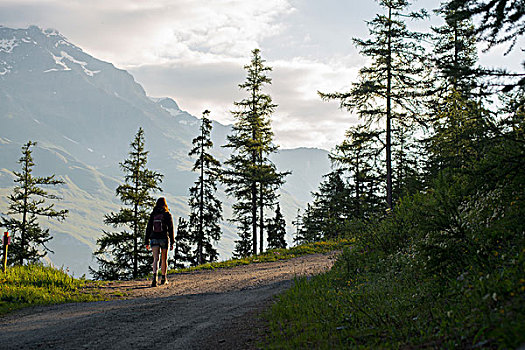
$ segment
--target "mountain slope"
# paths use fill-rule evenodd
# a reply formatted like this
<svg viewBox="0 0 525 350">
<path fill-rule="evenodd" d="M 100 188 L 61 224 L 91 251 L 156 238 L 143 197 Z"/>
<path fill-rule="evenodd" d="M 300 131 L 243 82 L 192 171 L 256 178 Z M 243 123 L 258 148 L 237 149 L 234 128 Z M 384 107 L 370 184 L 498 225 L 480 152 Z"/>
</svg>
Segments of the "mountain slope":
<svg viewBox="0 0 525 350">
<path fill-rule="evenodd" d="M 151 99 L 128 72 L 116 68 L 111 64 L 94 58 L 53 30 L 44 30 L 33 26 L 26 29 L 13 29 L 0 27 L 0 164 L 0 212 L 6 213 L 6 197 L 14 185 L 11 171 L 18 169 L 17 160 L 20 156 L 20 147 L 29 140 L 37 141 L 39 146 L 35 149 L 36 175 L 56 174 L 67 182 L 56 192 L 65 198 L 56 206 L 70 210 L 70 215 L 65 224 L 46 221 L 55 237 L 49 246 L 56 252 L 48 257 L 54 264 L 68 266 L 77 274 L 86 273 L 88 264 L 93 264 L 91 253 L 102 230 L 104 214 L 120 206 L 113 193 L 123 177 L 118 164 L 127 157 L 130 143 L 139 127 L 145 129 L 146 147 L 149 151 L 149 167 L 165 175 L 162 187 L 175 216 L 187 215 L 187 192 L 196 177 L 191 171 L 193 160 L 188 157 L 191 141 L 198 133 L 199 119 L 181 110 L 173 100 L 168 98 Z M 310 198 L 310 191 L 316 188 L 323 174 L 328 172 L 329 166 L 325 150 L 298 149 L 282 151 L 273 158 L 280 170 L 293 170 L 281 192 L 282 207 L 289 226 L 301 206 Z M 224 160 L 228 152 L 221 147 L 232 127 L 214 122 L 213 138 L 215 145 L 214 152 L 219 159 Z M 236 235 L 233 226 L 225 220 L 223 224 L 223 239 L 217 244 L 222 259 L 230 256 Z M 230 201 L 220 192 L 226 218 L 230 217 Z"/>
</svg>

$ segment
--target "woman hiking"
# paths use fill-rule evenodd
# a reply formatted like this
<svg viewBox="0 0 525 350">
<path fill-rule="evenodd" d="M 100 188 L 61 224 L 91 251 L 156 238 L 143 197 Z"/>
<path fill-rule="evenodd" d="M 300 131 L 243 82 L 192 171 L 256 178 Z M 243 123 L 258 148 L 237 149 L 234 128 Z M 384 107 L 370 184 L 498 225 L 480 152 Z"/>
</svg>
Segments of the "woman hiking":
<svg viewBox="0 0 525 350">
<path fill-rule="evenodd" d="M 169 211 L 165 197 L 159 197 L 148 221 L 145 240 L 146 244 L 146 249 L 150 250 L 150 245 L 153 255 L 153 276 L 152 287 L 157 287 L 157 276 L 159 257 L 159 250 L 161 253 L 161 270 L 162 276 L 160 284 L 169 284 L 166 277 L 167 267 L 168 243 L 171 251 L 173 250 L 174 244 L 174 232 L 172 215 Z"/>
</svg>

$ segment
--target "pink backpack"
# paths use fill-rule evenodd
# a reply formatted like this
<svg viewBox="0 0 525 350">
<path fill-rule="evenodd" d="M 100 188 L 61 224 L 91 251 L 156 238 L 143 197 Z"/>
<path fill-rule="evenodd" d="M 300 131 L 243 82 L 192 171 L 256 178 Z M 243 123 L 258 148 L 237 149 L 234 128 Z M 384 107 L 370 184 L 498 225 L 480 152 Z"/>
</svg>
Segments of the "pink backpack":
<svg viewBox="0 0 525 350">
<path fill-rule="evenodd" d="M 158 233 L 163 232 L 163 222 L 164 214 L 162 213 L 160 214 L 158 214 L 153 217 L 153 232 L 154 232 Z"/>
</svg>

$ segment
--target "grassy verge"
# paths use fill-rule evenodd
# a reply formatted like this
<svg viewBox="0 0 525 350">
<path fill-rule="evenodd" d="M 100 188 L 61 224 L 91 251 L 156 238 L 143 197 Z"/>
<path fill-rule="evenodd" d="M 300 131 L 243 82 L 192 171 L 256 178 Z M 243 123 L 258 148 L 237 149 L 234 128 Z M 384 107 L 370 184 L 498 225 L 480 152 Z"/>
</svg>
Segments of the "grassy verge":
<svg viewBox="0 0 525 350">
<path fill-rule="evenodd" d="M 86 288 L 88 282 L 84 280 L 76 279 L 70 276 L 63 270 L 36 264 L 36 265 L 8 267 L 6 273 L 0 272 L 0 315 L 28 306 L 74 302 L 81 302 L 102 300 L 103 296 L 96 291 L 96 289 Z M 89 284 L 94 284 L 90 280 Z"/>
<path fill-rule="evenodd" d="M 271 262 L 281 260 L 286 260 L 305 255 L 320 253 L 325 253 L 337 250 L 341 250 L 346 246 L 350 245 L 355 241 L 350 239 L 332 240 L 331 241 L 310 243 L 286 249 L 278 249 L 270 250 L 260 255 L 252 256 L 240 259 L 233 259 L 225 261 L 209 263 L 193 267 L 174 270 L 169 270 L 168 274 L 180 273 L 201 270 L 205 270 L 221 268 L 229 268 L 242 265 L 246 265 L 254 263 Z"/>
<path fill-rule="evenodd" d="M 408 257 L 398 256 L 394 258 L 361 249 L 346 249 L 330 272 L 309 279 L 299 278 L 291 289 L 282 295 L 279 300 L 265 316 L 269 320 L 271 333 L 264 347 L 272 349 L 291 349 L 306 348 L 327 349 L 368 348 L 516 348 L 525 343 L 525 248 L 519 255 L 506 260 L 500 269 L 489 273 L 472 268 L 460 277 L 443 281 L 421 275 L 415 269 L 410 269 Z"/>
</svg>

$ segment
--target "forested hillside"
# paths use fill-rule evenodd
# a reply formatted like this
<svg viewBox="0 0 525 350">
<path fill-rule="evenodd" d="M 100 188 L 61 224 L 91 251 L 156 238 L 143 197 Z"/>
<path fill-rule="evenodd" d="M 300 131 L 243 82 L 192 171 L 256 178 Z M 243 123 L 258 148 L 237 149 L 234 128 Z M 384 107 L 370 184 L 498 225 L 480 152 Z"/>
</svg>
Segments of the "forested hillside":
<svg viewBox="0 0 525 350">
<path fill-rule="evenodd" d="M 437 11 L 444 21 L 442 26 L 432 28 L 429 34 L 409 30 L 408 20 L 426 21 L 426 12 L 411 12 L 408 2 L 382 0 L 383 11 L 368 23 L 370 39 L 354 39 L 355 45 L 370 63 L 360 70 L 359 77 L 346 92 L 321 93 L 322 99 L 339 101 L 342 108 L 360 115 L 362 123 L 348 130 L 346 139 L 330 153 L 333 169 L 324 179 L 304 213 L 299 218 L 298 242 L 309 242 L 339 237 L 356 238 L 356 244 L 344 251 L 334 269 L 328 274 L 299 282 L 274 306 L 269 317 L 272 329 L 271 348 L 378 348 L 516 348 L 525 343 L 525 211 L 524 207 L 525 183 L 525 81 L 523 73 L 483 67 L 477 61 L 478 47 L 489 49 L 503 44 L 507 50 L 522 50 L 523 2 L 490 1 L 446 1 Z"/>
</svg>

